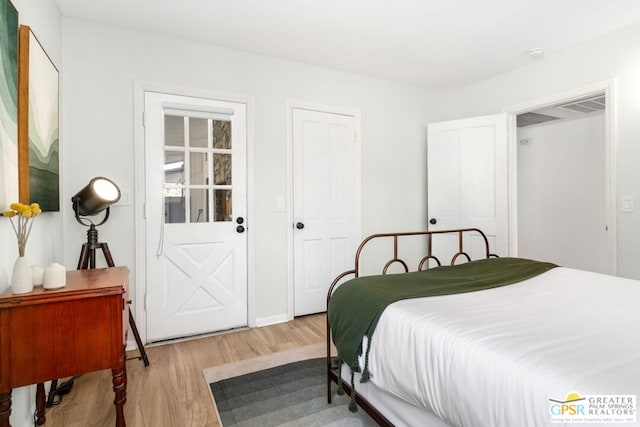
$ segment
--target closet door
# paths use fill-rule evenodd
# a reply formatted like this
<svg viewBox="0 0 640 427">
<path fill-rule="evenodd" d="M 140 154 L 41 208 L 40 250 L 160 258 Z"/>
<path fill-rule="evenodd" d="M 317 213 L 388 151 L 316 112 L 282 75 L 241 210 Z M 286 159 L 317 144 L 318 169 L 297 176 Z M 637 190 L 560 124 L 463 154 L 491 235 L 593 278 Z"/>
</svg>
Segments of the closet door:
<svg viewBox="0 0 640 427">
<path fill-rule="evenodd" d="M 477 228 L 483 231 L 489 239 L 490 251 L 504 257 L 509 254 L 508 197 L 507 114 L 493 115 L 445 122 L 433 123 L 428 126 L 428 218 L 430 230 L 441 230 L 461 228 Z M 434 250 L 436 254 L 446 254 L 440 261 L 448 264 L 458 247 L 457 236 L 438 236 Z M 471 235 L 465 243 L 472 258 L 481 258 L 484 252 L 484 240 L 478 235 Z"/>
<path fill-rule="evenodd" d="M 292 112 L 293 172 L 293 267 L 294 289 L 294 315 L 298 316 L 325 311 L 327 290 L 335 276 L 353 267 L 353 257 L 360 238 L 359 194 L 360 146 L 357 136 L 358 120 L 353 116 L 295 108 Z"/>
</svg>

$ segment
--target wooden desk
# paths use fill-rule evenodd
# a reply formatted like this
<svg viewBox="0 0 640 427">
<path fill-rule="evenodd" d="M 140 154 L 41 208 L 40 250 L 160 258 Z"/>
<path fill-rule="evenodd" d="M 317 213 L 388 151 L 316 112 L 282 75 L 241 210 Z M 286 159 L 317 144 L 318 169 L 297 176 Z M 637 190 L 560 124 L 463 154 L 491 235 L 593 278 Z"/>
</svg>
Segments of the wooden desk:
<svg viewBox="0 0 640 427">
<path fill-rule="evenodd" d="M 116 410 L 116 426 L 125 426 L 123 408 L 126 398 L 125 348 L 128 323 L 128 270 L 125 266 L 111 268 L 70 271 L 66 273 L 66 287 L 58 290 L 48 290 L 38 287 L 28 294 L 13 295 L 10 290 L 0 296 L 0 427 L 10 427 L 9 418 L 11 411 L 11 392 L 14 388 L 84 373 L 111 368 Z M 38 424 L 44 423 L 44 387 L 39 385 L 37 393 Z"/>
</svg>

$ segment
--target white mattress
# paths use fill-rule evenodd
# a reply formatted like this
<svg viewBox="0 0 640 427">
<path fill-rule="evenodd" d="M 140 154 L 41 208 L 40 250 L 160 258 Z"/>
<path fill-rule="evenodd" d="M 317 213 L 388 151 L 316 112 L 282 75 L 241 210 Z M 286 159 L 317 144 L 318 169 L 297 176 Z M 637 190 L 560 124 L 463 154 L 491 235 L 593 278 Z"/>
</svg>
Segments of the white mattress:
<svg viewBox="0 0 640 427">
<path fill-rule="evenodd" d="M 570 391 L 583 395 L 640 395 L 640 282 L 632 280 L 565 268 L 555 268 L 541 275 L 516 284 L 479 292 L 405 300 L 390 305 L 382 315 L 373 336 L 370 357 L 371 380 L 378 388 L 434 413 L 452 426 L 537 426 L 550 425 L 549 399 L 564 400 Z"/>
</svg>

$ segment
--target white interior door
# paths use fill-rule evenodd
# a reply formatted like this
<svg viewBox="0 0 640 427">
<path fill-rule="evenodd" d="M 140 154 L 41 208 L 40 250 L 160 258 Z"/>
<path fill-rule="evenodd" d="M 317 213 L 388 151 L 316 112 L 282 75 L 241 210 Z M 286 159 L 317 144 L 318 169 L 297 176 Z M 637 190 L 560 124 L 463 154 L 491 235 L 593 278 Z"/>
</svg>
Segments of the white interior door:
<svg viewBox="0 0 640 427">
<path fill-rule="evenodd" d="M 149 92 L 145 92 L 146 224 L 146 276 L 147 340 L 154 341 L 234 328 L 247 325 L 247 235 L 245 231 L 247 210 L 246 145 L 246 104 Z"/>
<path fill-rule="evenodd" d="M 507 114 L 487 116 L 429 124 L 428 129 L 428 213 L 430 230 L 441 230 L 461 228 L 478 228 L 488 236 L 491 252 L 504 256 L 509 255 L 508 195 Z M 457 236 L 441 237 L 433 241 L 439 246 L 433 250 L 435 254 L 444 253 L 440 261 L 448 264 L 458 247 Z M 471 236 L 464 246 L 471 248 L 467 251 L 472 258 L 481 257 L 484 251 L 484 243 L 479 236 Z"/>
<path fill-rule="evenodd" d="M 359 174 L 360 150 L 357 135 L 357 119 L 352 116 L 294 108 L 292 113 L 293 139 L 293 235 L 294 314 L 298 316 L 326 310 L 326 293 L 333 278 L 342 272 L 353 267 L 353 257 L 360 238 L 359 201 Z"/>
</svg>

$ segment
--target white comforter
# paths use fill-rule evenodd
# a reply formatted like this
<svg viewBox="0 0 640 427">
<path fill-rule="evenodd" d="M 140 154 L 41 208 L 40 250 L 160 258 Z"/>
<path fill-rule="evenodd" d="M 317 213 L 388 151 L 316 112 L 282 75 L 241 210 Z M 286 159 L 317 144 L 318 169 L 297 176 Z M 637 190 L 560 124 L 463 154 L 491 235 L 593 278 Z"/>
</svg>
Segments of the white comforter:
<svg viewBox="0 0 640 427">
<path fill-rule="evenodd" d="M 505 427 L 550 425 L 549 399 L 564 400 L 570 392 L 586 395 L 640 395 L 640 282 L 626 279 L 565 268 L 555 268 L 541 275 L 513 285 L 471 293 L 406 300 L 391 304 L 382 315 L 372 339 L 370 362 L 372 380 L 378 387 L 418 406 L 429 408 L 452 426 L 472 426 Z"/>
</svg>

